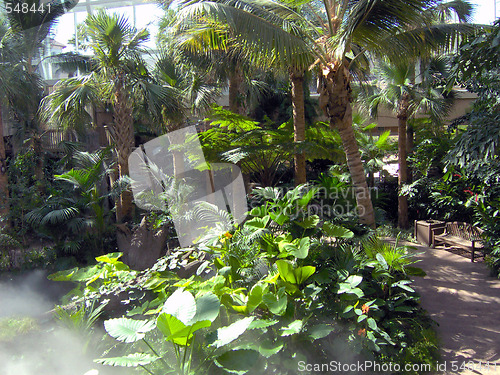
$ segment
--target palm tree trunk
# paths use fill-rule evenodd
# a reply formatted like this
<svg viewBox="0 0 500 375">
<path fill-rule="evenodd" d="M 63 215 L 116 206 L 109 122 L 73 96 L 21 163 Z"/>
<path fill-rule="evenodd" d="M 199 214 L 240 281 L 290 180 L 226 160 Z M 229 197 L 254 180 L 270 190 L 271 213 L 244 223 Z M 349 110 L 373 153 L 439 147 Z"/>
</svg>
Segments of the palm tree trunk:
<svg viewBox="0 0 500 375">
<path fill-rule="evenodd" d="M 304 75 L 304 71 L 294 68 L 290 69 L 290 78 L 292 86 L 293 123 L 294 125 L 294 142 L 305 142 L 305 124 L 304 91 L 303 87 Z M 294 156 L 294 160 L 295 186 L 306 183 L 306 160 L 305 151 L 300 152 L 296 152 Z"/>
<path fill-rule="evenodd" d="M 134 135 L 132 111 L 132 106 L 126 94 L 123 77 L 118 77 L 115 94 L 114 116 L 115 136 L 115 145 L 117 154 L 118 168 L 118 173 L 120 178 L 129 175 L 129 169 L 128 158 L 132 150 L 134 143 Z M 118 223 L 132 218 L 133 212 L 132 193 L 130 189 L 125 189 L 120 195 L 120 204 L 116 205 L 116 219 Z"/>
<path fill-rule="evenodd" d="M 343 144 L 356 198 L 358 215 L 361 223 L 373 228 L 375 227 L 375 219 L 373 207 L 359 149 L 352 124 L 352 110 L 351 99 L 350 76 L 348 69 L 344 64 L 332 64 L 331 66 L 323 67 L 323 72 L 318 89 L 320 96 L 319 104 L 329 119 L 331 127 L 338 130 Z"/>
<path fill-rule="evenodd" d="M 8 179 L 6 161 L 6 153 L 4 140 L 3 127 L 2 111 L 2 107 L 0 104 L 0 215 L 2 219 L 6 219 L 9 212 L 9 200 Z"/>
<path fill-rule="evenodd" d="M 399 165 L 398 178 L 398 227 L 404 229 L 408 229 L 409 225 L 408 216 L 408 205 L 407 196 L 400 195 L 402 188 L 407 182 L 408 167 L 407 166 L 407 121 L 408 105 L 407 101 L 408 99 L 407 95 L 403 95 L 399 106 L 398 121 L 398 161 Z"/>
<path fill-rule="evenodd" d="M 412 125 L 408 124 L 407 125 L 407 130 L 406 134 L 407 140 L 406 146 L 407 154 L 408 157 L 411 157 L 414 147 L 414 130 Z M 407 169 L 407 182 L 412 184 L 413 180 L 413 168 L 412 168 L 408 166 Z"/>
<path fill-rule="evenodd" d="M 239 94 L 240 88 L 242 81 L 242 75 L 238 64 L 236 64 L 229 77 L 229 110 L 234 113 L 240 114 L 242 110 L 239 101 Z"/>
</svg>

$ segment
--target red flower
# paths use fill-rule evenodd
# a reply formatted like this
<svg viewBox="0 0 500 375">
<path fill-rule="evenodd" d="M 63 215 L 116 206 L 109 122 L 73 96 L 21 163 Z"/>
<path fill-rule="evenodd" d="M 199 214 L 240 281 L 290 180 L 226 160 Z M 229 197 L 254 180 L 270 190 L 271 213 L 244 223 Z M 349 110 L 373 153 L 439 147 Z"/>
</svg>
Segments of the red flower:
<svg viewBox="0 0 500 375">
<path fill-rule="evenodd" d="M 453 177 L 459 177 L 460 179 L 461 175 L 459 174 L 453 174 Z"/>
</svg>

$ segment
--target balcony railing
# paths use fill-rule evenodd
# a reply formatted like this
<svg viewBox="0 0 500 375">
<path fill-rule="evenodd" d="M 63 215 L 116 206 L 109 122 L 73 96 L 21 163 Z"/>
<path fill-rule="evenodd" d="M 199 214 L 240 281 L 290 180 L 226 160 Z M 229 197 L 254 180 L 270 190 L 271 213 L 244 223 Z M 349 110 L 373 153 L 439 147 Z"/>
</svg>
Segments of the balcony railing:
<svg viewBox="0 0 500 375">
<path fill-rule="evenodd" d="M 64 132 L 60 130 L 54 130 L 50 129 L 45 132 L 42 138 L 42 142 L 43 148 L 47 151 L 62 151 L 61 142 L 66 141 L 75 142 L 79 140 L 75 132 Z"/>
</svg>

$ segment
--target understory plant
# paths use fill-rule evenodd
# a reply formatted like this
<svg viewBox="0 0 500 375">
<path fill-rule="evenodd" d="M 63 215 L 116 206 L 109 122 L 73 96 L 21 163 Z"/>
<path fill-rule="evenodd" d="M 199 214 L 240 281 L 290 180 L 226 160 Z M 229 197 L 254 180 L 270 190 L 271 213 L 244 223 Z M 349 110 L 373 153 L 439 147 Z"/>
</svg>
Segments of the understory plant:
<svg viewBox="0 0 500 375">
<path fill-rule="evenodd" d="M 183 249 L 158 261 L 154 267 L 142 272 L 131 271 L 118 260 L 120 253 L 98 258 L 99 264 L 90 268 L 65 271 L 55 275 L 53 279 L 80 281 L 83 285 L 76 295 L 103 298 L 112 289 L 117 293 L 125 292 L 122 316 L 105 321 L 104 326 L 109 335 L 121 343 L 97 361 L 107 365 L 139 368 L 150 374 L 174 373 L 179 374 L 259 373 L 296 374 L 300 363 L 316 363 L 342 359 L 347 351 L 353 358 L 386 361 L 435 363 L 436 350 L 428 336 L 419 333 L 422 328 L 433 333 L 432 325 L 418 304 L 418 296 L 411 286 L 410 276 L 423 275 L 423 271 L 413 266 L 414 261 L 408 248 L 385 243 L 371 236 L 359 241 L 352 231 L 323 219 L 307 210 L 317 191 L 305 185 L 284 193 L 272 188 L 257 189 L 255 193 L 260 203 L 251 209 L 249 219 L 232 230 L 206 239 L 195 248 Z M 200 251 L 206 254 L 195 273 L 184 279 L 175 273 L 181 263 Z M 332 347 L 344 348 L 333 352 Z"/>
<path fill-rule="evenodd" d="M 117 196 L 120 189 L 119 182 L 108 188 L 107 181 L 107 176 L 113 172 L 111 163 L 109 161 L 110 149 L 106 148 L 92 153 L 84 152 L 76 152 L 72 157 L 75 167 L 63 173 L 54 175 L 54 180 L 58 185 L 58 189 L 54 189 L 47 198 L 45 203 L 27 213 L 26 218 L 28 223 L 38 231 L 52 240 L 59 255 L 70 254 L 80 255 L 81 260 L 86 260 L 82 250 L 86 250 L 91 255 L 103 254 L 105 246 L 110 243 L 110 231 L 109 222 L 110 210 L 106 208 L 108 198 Z"/>
</svg>

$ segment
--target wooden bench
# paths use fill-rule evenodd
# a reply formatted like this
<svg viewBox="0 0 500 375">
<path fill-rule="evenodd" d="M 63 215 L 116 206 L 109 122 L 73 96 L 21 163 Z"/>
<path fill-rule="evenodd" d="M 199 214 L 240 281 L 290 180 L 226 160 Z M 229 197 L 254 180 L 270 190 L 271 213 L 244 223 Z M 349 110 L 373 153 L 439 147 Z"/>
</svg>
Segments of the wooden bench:
<svg viewBox="0 0 500 375">
<path fill-rule="evenodd" d="M 432 247 L 439 245 L 448 245 L 457 247 L 471 252 L 471 262 L 474 262 L 474 259 L 476 250 L 484 251 L 483 239 L 482 235 L 484 231 L 468 223 L 460 222 L 450 222 L 445 224 L 447 226 L 432 229 Z"/>
</svg>

